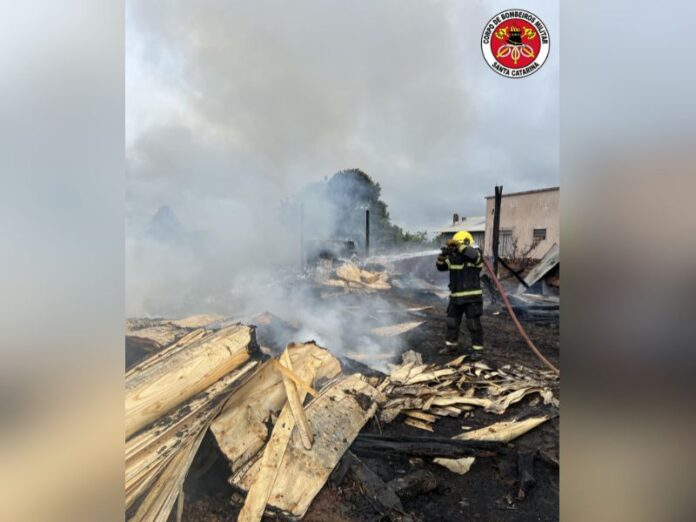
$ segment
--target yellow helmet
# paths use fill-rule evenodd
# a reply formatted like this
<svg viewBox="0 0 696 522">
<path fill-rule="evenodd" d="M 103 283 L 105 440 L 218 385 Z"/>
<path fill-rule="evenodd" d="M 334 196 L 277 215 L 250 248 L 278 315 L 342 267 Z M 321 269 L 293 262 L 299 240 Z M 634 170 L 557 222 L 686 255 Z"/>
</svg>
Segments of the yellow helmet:
<svg viewBox="0 0 696 522">
<path fill-rule="evenodd" d="M 452 240 L 460 244 L 469 245 L 473 245 L 473 237 L 468 231 L 462 230 L 454 234 Z"/>
</svg>

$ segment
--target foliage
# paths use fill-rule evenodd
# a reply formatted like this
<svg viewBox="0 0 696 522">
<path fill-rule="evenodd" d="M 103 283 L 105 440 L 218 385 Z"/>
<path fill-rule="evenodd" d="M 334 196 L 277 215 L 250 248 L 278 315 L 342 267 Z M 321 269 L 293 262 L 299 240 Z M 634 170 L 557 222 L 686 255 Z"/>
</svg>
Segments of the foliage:
<svg viewBox="0 0 696 522">
<path fill-rule="evenodd" d="M 531 259 L 530 256 L 531 252 L 536 248 L 538 242 L 533 242 L 524 249 L 519 247 L 518 236 L 513 236 L 510 243 L 510 250 L 508 254 L 502 257 L 512 266 L 514 266 L 523 269 L 527 268 L 536 264 L 537 260 Z"/>
<path fill-rule="evenodd" d="M 381 199 L 381 186 L 362 170 L 355 168 L 338 172 L 330 178 L 307 186 L 299 195 L 296 202 L 303 206 L 305 218 L 305 229 L 311 235 L 324 238 L 350 239 L 360 245 L 364 245 L 365 233 L 365 210 L 370 209 L 370 243 L 382 249 L 407 244 L 424 244 L 427 240 L 427 232 L 411 233 L 392 223 L 387 206 Z"/>
</svg>

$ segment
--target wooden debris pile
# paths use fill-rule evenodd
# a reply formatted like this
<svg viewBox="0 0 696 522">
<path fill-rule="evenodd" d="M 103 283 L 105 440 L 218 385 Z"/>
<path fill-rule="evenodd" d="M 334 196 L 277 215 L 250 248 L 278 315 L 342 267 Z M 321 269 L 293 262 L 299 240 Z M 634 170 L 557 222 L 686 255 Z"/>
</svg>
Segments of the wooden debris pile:
<svg viewBox="0 0 696 522">
<path fill-rule="evenodd" d="M 411 490 L 428 491 L 437 485 L 431 476 L 421 473 L 383 484 L 355 455 L 403 454 L 429 458 L 457 473 L 466 473 L 476 457 L 487 453 L 549 420 L 552 415 L 502 421 L 476 430 L 467 430 L 451 439 L 395 437 L 359 434 L 369 419 L 379 412 L 380 421 L 389 423 L 403 414 L 405 424 L 428 431 L 441 416 L 459 416 L 477 407 L 500 415 L 527 396 L 535 395 L 546 404 L 559 405 L 550 388 L 555 373 L 508 365 L 496 369 L 483 362 L 471 362 L 463 355 L 442 366 L 423 363 L 419 352 L 405 352 L 402 363 L 383 381 L 358 374 L 346 375 L 337 357 L 313 342 L 289 345 L 277 357 L 267 358 L 259 349 L 254 328 L 207 315 L 178 321 L 146 320 L 130 324 L 131 332 L 156 332 L 167 345 L 127 371 L 125 399 L 126 448 L 125 455 L 125 505 L 127 521 L 169 521 L 174 509 L 180 521 L 184 500 L 183 483 L 205 434 L 210 430 L 229 466 L 229 483 L 243 495 L 238 521 L 257 522 L 267 513 L 300 520 L 346 454 L 352 478 L 361 483 L 380 512 L 401 512 L 400 498 Z M 421 325 L 416 321 L 373 329 L 372 334 L 385 337 L 397 335 Z"/>
<path fill-rule="evenodd" d="M 322 282 L 323 285 L 328 286 L 342 288 L 346 291 L 365 291 L 369 292 L 392 289 L 389 280 L 389 276 L 387 272 L 372 272 L 361 269 L 353 263 L 345 263 L 335 269 L 335 276 L 326 278 Z"/>
<path fill-rule="evenodd" d="M 380 412 L 379 417 L 382 422 L 390 423 L 401 413 L 405 418 L 404 423 L 413 427 L 432 432 L 434 423 L 441 417 L 457 417 L 477 407 L 496 414 L 503 414 L 509 406 L 518 402 L 527 396 L 537 394 L 546 403 L 558 407 L 558 401 L 553 395 L 550 385 L 557 377 L 553 372 L 533 370 L 519 365 L 508 365 L 495 369 L 484 362 L 466 362 L 467 356 L 463 355 L 442 366 L 421 364 L 419 360 L 410 360 L 395 368 L 379 388 L 387 396 L 387 400 Z"/>
<path fill-rule="evenodd" d="M 214 331 L 201 328 L 190 331 L 163 350 L 153 354 L 126 373 L 125 415 L 126 431 L 125 473 L 126 519 L 132 521 L 167 521 L 178 498 L 177 518 L 183 510 L 183 486 L 188 470 L 209 427 L 229 465 L 231 485 L 247 494 L 239 516 L 240 521 L 259 521 L 267 509 L 298 518 L 303 516 L 337 464 L 365 424 L 375 413 L 384 396 L 361 374 L 343 375 L 340 361 L 328 351 L 312 343 L 290 345 L 277 357 L 263 361 L 252 327 L 236 324 Z"/>
<path fill-rule="evenodd" d="M 233 395 L 211 427 L 220 448 L 229 461 L 231 473 L 230 484 L 247 494 L 238 521 L 259 521 L 266 509 L 297 518 L 304 516 L 312 501 L 327 481 L 330 474 L 365 424 L 376 412 L 379 403 L 385 399 L 361 374 L 342 375 L 339 361 L 326 350 L 313 343 L 289 346 L 279 359 L 266 362 L 254 376 Z M 302 405 L 307 394 L 314 396 L 307 406 Z"/>
<path fill-rule="evenodd" d="M 125 407 L 126 442 L 125 455 L 125 506 L 128 520 L 136 521 L 166 521 L 177 498 L 181 497 L 184 479 L 207 428 L 235 389 L 253 374 L 259 364 L 259 353 L 253 328 L 237 324 L 214 332 L 203 329 L 193 330 L 165 349 L 140 362 L 126 373 Z"/>
</svg>

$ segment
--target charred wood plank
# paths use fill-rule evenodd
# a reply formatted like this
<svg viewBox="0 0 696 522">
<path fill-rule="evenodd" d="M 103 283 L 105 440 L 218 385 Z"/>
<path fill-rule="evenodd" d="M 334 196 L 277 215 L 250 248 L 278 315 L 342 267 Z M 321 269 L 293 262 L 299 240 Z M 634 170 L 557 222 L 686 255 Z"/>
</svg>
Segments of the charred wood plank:
<svg viewBox="0 0 696 522">
<path fill-rule="evenodd" d="M 553 468 L 559 468 L 559 463 L 558 458 L 554 455 L 545 450 L 539 450 L 537 454 L 541 462 Z"/>
<path fill-rule="evenodd" d="M 519 274 L 523 271 L 522 270 L 518 272 L 513 269 L 501 258 L 497 258 L 496 261 L 498 262 L 514 276 L 525 288 L 529 288 L 529 286 L 526 282 Z"/>
<path fill-rule="evenodd" d="M 536 485 L 536 480 L 534 476 L 534 462 L 536 451 L 529 452 L 520 452 L 518 455 L 518 479 L 519 485 L 517 497 L 520 500 L 524 499 L 532 488 Z"/>
<path fill-rule="evenodd" d="M 349 474 L 361 487 L 373 507 L 380 513 L 385 514 L 393 510 L 403 513 L 403 508 L 399 496 L 366 465 L 360 459 L 350 452 L 345 453 L 350 463 Z"/>
<path fill-rule="evenodd" d="M 498 274 L 499 246 L 500 217 L 502 198 L 502 186 L 495 186 L 494 213 L 492 240 L 492 249 L 494 261 L 494 272 L 497 277 Z"/>
<path fill-rule="evenodd" d="M 354 456 L 353 452 L 347 451 L 341 459 L 336 467 L 333 471 L 330 476 L 330 480 L 333 485 L 337 487 L 341 485 L 344 481 L 350 469 L 351 465 L 353 461 L 352 456 Z"/>
<path fill-rule="evenodd" d="M 367 456 L 377 456 L 386 457 L 398 455 L 406 455 L 427 458 L 435 457 L 456 458 L 467 456 L 491 456 L 497 453 L 505 453 L 506 449 L 501 443 L 497 442 L 456 440 L 444 437 L 432 436 L 423 437 L 403 436 L 399 437 L 391 436 L 383 436 L 368 434 L 360 434 L 353 443 L 351 450 L 358 455 Z"/>
<path fill-rule="evenodd" d="M 406 499 L 410 498 L 433 491 L 438 487 L 439 482 L 436 476 L 431 472 L 427 470 L 421 469 L 390 481 L 386 484 L 402 499 Z"/>
</svg>

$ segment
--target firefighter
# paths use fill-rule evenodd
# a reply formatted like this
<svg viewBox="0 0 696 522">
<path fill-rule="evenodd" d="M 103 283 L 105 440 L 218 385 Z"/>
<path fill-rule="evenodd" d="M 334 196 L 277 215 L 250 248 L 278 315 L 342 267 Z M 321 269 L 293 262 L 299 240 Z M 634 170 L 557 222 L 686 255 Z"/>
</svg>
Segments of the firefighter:
<svg viewBox="0 0 696 522">
<path fill-rule="evenodd" d="M 473 239 L 470 233 L 466 231 L 459 231 L 447 242 L 447 246 L 442 248 L 442 253 L 437 257 L 436 266 L 438 271 L 450 271 L 450 298 L 447 311 L 445 348 L 439 353 L 448 354 L 457 352 L 460 326 L 462 321 L 462 316 L 466 315 L 466 325 L 471 337 L 472 349 L 478 353 L 483 349 L 483 330 L 480 319 L 483 309 L 483 304 L 480 274 L 483 263 L 483 258 L 481 250 L 473 246 Z"/>
</svg>

